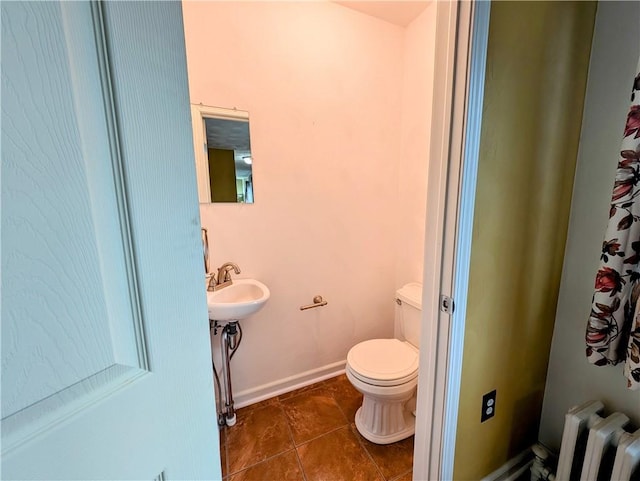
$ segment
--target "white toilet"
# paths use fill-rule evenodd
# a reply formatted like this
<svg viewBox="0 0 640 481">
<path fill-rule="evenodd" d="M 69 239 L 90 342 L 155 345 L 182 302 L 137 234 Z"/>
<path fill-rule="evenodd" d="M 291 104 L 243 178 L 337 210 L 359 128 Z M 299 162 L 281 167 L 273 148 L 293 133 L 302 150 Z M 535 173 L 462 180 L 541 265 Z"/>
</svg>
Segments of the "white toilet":
<svg viewBox="0 0 640 481">
<path fill-rule="evenodd" d="M 415 400 L 418 375 L 422 285 L 417 283 L 409 283 L 396 291 L 396 302 L 400 305 L 396 310 L 396 321 L 404 340 L 394 339 L 375 339 L 362 342 L 351 348 L 347 355 L 346 374 L 351 383 L 363 396 L 363 404 L 355 414 L 355 424 L 361 435 L 371 442 L 378 444 L 388 444 L 407 438 L 415 433 Z"/>
</svg>

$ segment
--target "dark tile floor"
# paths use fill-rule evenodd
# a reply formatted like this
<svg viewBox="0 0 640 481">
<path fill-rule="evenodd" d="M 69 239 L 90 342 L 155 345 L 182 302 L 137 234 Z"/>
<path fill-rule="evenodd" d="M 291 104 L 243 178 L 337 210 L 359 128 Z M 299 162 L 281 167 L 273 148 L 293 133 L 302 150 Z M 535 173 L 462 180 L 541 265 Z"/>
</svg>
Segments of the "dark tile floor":
<svg viewBox="0 0 640 481">
<path fill-rule="evenodd" d="M 225 427 L 220 431 L 222 468 L 224 480 L 231 481 L 412 481 L 413 437 L 388 445 L 376 445 L 363 438 L 357 431 L 354 424 L 354 415 L 361 403 L 361 396 L 352 386 L 345 375 L 337 377 L 237 410 L 237 424 L 231 428 Z"/>
</svg>

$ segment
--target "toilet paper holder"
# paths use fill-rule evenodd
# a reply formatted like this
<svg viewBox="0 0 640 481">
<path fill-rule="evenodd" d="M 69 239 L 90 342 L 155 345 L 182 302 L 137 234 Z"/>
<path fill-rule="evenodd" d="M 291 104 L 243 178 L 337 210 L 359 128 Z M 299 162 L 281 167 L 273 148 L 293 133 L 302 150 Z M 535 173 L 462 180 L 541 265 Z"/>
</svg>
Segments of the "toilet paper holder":
<svg viewBox="0 0 640 481">
<path fill-rule="evenodd" d="M 327 301 L 323 300 L 322 296 L 318 295 L 313 298 L 313 304 L 308 305 L 300 307 L 300 310 L 305 310 L 324 306 L 328 304 Z"/>
</svg>

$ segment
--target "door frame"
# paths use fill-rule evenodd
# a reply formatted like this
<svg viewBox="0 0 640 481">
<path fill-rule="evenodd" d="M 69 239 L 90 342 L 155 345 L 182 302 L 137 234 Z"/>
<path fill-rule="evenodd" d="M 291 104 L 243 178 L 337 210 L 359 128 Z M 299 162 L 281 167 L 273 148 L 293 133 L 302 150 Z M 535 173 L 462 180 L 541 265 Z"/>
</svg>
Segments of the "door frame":
<svg viewBox="0 0 640 481">
<path fill-rule="evenodd" d="M 453 473 L 464 338 L 466 303 L 473 224 L 473 215 L 482 113 L 490 5 L 490 1 L 437 2 L 433 103 L 425 237 L 422 323 L 421 348 L 413 475 L 415 479 L 453 479 Z M 443 312 L 440 308 L 442 294 L 455 300 L 454 312 Z"/>
</svg>

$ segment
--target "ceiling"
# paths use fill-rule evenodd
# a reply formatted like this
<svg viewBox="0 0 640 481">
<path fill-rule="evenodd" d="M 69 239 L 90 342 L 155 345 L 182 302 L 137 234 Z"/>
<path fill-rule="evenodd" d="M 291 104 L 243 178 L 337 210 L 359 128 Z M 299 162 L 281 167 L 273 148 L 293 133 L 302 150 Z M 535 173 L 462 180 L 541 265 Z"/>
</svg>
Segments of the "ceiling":
<svg viewBox="0 0 640 481">
<path fill-rule="evenodd" d="M 345 1 L 334 0 L 337 4 L 406 28 L 415 18 L 417 18 L 430 2 L 418 0 L 379 1 L 375 0 Z"/>
</svg>

